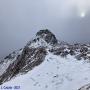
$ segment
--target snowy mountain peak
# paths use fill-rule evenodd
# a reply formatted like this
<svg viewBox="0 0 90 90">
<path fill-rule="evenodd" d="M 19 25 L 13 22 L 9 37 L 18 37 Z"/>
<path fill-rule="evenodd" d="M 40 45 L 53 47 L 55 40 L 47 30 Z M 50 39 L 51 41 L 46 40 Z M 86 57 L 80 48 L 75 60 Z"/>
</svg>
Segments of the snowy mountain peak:
<svg viewBox="0 0 90 90">
<path fill-rule="evenodd" d="M 58 40 L 56 38 L 54 34 L 47 29 L 43 30 L 41 30 L 37 32 L 35 37 L 31 40 L 28 42 L 26 46 L 27 46 L 31 48 L 31 47 L 35 48 L 40 47 L 50 47 L 54 46 L 58 44 Z"/>
<path fill-rule="evenodd" d="M 7 80 L 8 81 L 12 83 L 13 78 L 15 77 L 15 83 L 17 80 L 19 84 L 19 81 L 16 79 L 20 79 L 22 81 L 27 80 L 30 81 L 30 85 L 27 85 L 31 87 L 32 88 L 26 87 L 20 90 L 79 90 L 89 90 L 87 89 L 83 89 L 83 86 L 88 83 L 90 82 L 90 76 L 89 78 L 90 70 L 90 63 L 87 62 L 90 62 L 90 44 L 75 44 L 71 45 L 65 42 L 59 42 L 56 38 L 54 34 L 47 29 L 43 30 L 41 30 L 37 32 L 35 38 L 28 42 L 22 49 L 15 51 L 7 56 L 2 60 L 0 62 L 0 84 L 3 85 L 4 83 L 8 84 Z M 20 75 L 20 77 L 27 77 L 27 78 L 23 80 L 17 75 Z M 21 74 L 25 74 L 26 75 L 21 75 Z M 36 83 L 33 85 L 31 84 Z M 24 84 L 21 85 L 25 86 Z M 28 79 L 31 78 L 31 80 Z M 49 85 L 50 83 L 50 87 Z M 44 88 L 43 86 L 44 84 Z M 80 88 L 81 86 L 82 88 Z M 40 86 L 37 86 L 38 85 Z"/>
<path fill-rule="evenodd" d="M 37 32 L 36 36 L 37 36 L 44 39 L 47 43 L 54 44 L 58 43 L 57 42 L 57 40 L 54 34 L 47 29 L 43 30 L 39 30 L 41 31 Z"/>
</svg>

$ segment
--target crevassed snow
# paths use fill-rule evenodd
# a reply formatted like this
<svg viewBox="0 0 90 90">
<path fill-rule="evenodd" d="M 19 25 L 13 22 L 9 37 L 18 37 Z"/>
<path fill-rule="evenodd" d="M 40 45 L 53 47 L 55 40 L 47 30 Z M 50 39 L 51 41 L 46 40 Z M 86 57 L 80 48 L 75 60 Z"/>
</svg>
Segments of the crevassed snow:
<svg viewBox="0 0 90 90">
<path fill-rule="evenodd" d="M 87 62 L 83 60 L 79 61 L 78 61 L 72 57 L 70 56 L 69 56 L 66 58 L 62 58 L 59 56 L 54 55 L 50 53 L 48 53 L 48 55 L 46 57 L 44 62 L 40 65 L 36 67 L 31 71 L 24 75 L 21 75 L 15 78 L 10 81 L 3 84 L 2 87 L 5 86 L 20 86 L 20 89 L 18 90 L 77 90 L 82 86 L 86 84 L 90 83 L 90 63 Z M 13 88 L 12 90 L 14 90 Z"/>
</svg>

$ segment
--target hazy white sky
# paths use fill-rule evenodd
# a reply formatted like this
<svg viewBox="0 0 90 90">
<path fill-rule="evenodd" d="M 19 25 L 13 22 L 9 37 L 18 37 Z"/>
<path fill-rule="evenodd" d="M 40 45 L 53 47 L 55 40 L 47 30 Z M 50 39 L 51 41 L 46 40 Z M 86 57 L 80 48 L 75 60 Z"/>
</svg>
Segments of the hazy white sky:
<svg viewBox="0 0 90 90">
<path fill-rule="evenodd" d="M 63 40 L 69 42 L 77 42 L 75 41 L 82 42 L 89 42 L 90 40 L 90 12 L 90 0 L 0 0 L 0 57 L 9 53 L 14 50 L 24 46 L 26 42 L 30 40 L 38 30 L 47 28 L 51 30 L 56 35 L 58 39 Z"/>
</svg>

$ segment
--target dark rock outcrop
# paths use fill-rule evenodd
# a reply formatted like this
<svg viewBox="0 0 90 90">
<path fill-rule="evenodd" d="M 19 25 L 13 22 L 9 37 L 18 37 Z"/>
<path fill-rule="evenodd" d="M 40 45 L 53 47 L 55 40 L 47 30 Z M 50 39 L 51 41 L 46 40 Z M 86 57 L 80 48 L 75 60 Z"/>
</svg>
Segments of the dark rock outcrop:
<svg viewBox="0 0 90 90">
<path fill-rule="evenodd" d="M 45 48 L 41 47 L 37 48 L 30 48 L 26 46 L 23 50 L 21 55 L 18 55 L 17 59 L 11 64 L 10 65 L 6 70 L 0 77 L 0 84 L 2 84 L 7 81 L 14 77 L 15 76 L 20 73 L 22 74 L 27 72 L 31 70 L 36 66 L 40 64 L 44 61 L 46 55 L 46 51 Z"/>
<path fill-rule="evenodd" d="M 90 90 L 90 84 L 86 84 L 88 85 L 83 86 L 79 89 L 77 90 Z"/>
<path fill-rule="evenodd" d="M 47 29 L 43 30 L 39 30 L 41 31 L 37 32 L 36 36 L 40 36 L 39 37 L 44 39 L 47 43 L 53 44 L 57 44 L 58 41 L 57 40 L 54 34 Z"/>
</svg>

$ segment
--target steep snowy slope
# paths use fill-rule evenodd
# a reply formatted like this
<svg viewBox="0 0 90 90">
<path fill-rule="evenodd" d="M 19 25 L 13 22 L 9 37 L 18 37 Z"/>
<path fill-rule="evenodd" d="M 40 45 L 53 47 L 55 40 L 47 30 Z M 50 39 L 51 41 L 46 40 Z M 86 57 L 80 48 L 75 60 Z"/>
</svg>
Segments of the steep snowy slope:
<svg viewBox="0 0 90 90">
<path fill-rule="evenodd" d="M 22 51 L 22 49 L 15 51 L 7 56 L 2 60 L 0 62 L 0 74 L 1 76 L 4 72 L 9 66 L 11 64 L 15 61 L 18 55 L 21 55 Z"/>
<path fill-rule="evenodd" d="M 31 70 L 36 66 L 40 65 L 44 60 L 47 52 L 46 53 L 46 48 L 49 48 L 57 44 L 57 40 L 54 34 L 50 32 L 50 31 L 46 29 L 47 30 L 41 30 L 38 32 L 37 33 L 34 39 L 33 39 L 26 44 L 27 45 L 23 47 L 25 48 L 20 49 L 22 50 L 15 51 L 7 56 L 2 60 L 1 59 L 0 66 L 0 84 L 4 84 L 3 83 L 10 80 L 18 74 L 23 74 Z"/>
<path fill-rule="evenodd" d="M 15 87 L 13 86 L 20 86 L 19 89 L 20 90 L 77 90 L 82 86 L 89 83 L 90 81 L 90 63 L 87 62 L 83 60 L 82 61 L 78 61 L 71 56 L 67 56 L 67 58 L 62 58 L 59 56 L 54 55 L 48 52 L 48 54 L 45 59 L 45 60 L 42 64 L 35 68 L 31 71 L 29 72 L 25 75 L 21 75 L 2 85 L 2 89 L 3 88 L 10 86 L 13 88 Z M 3 87 L 4 86 L 6 87 Z"/>
</svg>

